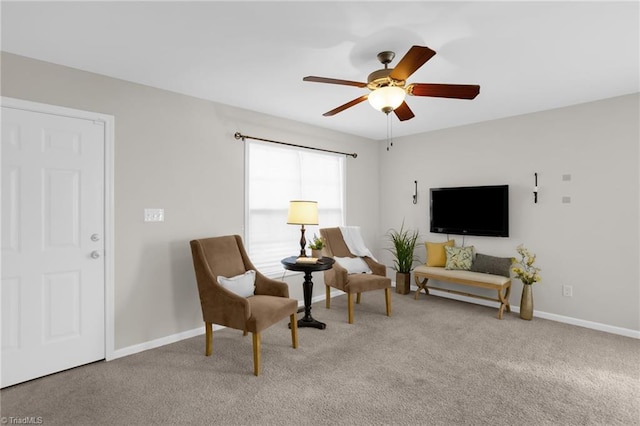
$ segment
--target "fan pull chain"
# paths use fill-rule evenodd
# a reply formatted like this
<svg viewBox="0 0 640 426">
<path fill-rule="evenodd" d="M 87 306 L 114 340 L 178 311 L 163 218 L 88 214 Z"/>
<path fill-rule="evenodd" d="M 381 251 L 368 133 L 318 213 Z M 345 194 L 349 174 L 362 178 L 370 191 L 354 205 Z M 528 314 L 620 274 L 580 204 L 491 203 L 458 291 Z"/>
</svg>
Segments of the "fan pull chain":
<svg viewBox="0 0 640 426">
<path fill-rule="evenodd" d="M 393 145 L 392 136 L 392 122 L 391 117 L 389 113 L 386 114 L 387 118 L 387 147 L 386 149 L 388 152 Z"/>
</svg>

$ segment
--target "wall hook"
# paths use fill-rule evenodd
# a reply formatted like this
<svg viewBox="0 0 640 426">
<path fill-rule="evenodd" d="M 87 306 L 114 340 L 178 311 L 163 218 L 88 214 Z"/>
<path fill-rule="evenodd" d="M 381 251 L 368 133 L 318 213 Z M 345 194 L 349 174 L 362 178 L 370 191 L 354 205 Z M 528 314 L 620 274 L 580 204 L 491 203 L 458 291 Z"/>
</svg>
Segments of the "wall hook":
<svg viewBox="0 0 640 426">
<path fill-rule="evenodd" d="M 414 205 L 417 204 L 417 199 L 418 195 L 417 190 L 417 180 L 415 180 L 414 183 L 415 187 L 414 188 L 413 199 L 413 203 Z"/>
<path fill-rule="evenodd" d="M 534 173 L 534 178 L 535 178 L 533 194 L 534 194 L 534 203 L 537 203 L 538 189 L 538 177 L 537 173 L 538 172 Z"/>
</svg>

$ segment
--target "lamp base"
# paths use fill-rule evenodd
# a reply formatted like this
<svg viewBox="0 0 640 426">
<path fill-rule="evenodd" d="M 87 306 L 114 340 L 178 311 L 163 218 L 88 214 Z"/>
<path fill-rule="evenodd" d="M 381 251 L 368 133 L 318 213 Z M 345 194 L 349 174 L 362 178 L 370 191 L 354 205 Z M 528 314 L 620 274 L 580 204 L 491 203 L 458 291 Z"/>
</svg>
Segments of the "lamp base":
<svg viewBox="0 0 640 426">
<path fill-rule="evenodd" d="M 305 245 L 306 247 L 305 230 L 304 225 L 305 224 L 301 225 L 301 233 L 300 246 L 301 248 L 299 257 L 307 257 L 306 254 Z"/>
</svg>

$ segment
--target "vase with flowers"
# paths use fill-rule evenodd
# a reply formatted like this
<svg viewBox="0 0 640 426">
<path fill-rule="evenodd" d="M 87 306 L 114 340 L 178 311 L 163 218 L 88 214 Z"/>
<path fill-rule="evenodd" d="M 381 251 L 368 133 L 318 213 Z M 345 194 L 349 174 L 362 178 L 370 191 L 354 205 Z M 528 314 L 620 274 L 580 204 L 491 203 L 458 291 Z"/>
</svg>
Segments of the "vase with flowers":
<svg viewBox="0 0 640 426">
<path fill-rule="evenodd" d="M 529 250 L 522 245 L 518 245 L 517 250 L 520 257 L 519 259 L 513 259 L 513 263 L 512 270 L 515 276 L 523 282 L 523 289 L 520 306 L 520 318 L 527 320 L 531 320 L 533 317 L 533 303 L 532 284 L 542 281 L 539 273 L 541 269 L 535 266 L 536 255 L 531 253 Z"/>
</svg>

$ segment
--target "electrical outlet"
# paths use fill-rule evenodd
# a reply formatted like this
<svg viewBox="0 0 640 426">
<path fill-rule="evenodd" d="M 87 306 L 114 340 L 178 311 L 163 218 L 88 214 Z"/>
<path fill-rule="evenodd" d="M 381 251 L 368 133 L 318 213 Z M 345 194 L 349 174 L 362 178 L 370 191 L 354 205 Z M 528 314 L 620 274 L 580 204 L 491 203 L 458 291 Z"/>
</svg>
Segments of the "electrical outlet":
<svg viewBox="0 0 640 426">
<path fill-rule="evenodd" d="M 571 285 L 563 285 L 562 289 L 563 291 L 563 296 L 566 297 L 572 297 L 573 290 Z"/>
</svg>

